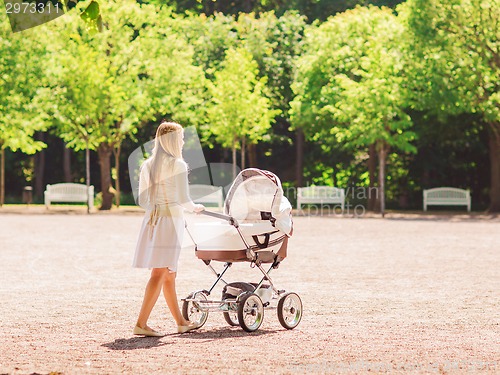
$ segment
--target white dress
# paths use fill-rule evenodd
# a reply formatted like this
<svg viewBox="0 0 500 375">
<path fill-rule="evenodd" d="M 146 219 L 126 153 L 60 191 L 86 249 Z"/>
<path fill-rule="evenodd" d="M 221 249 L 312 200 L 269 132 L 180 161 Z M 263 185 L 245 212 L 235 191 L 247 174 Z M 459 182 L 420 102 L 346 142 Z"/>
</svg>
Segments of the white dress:
<svg viewBox="0 0 500 375">
<path fill-rule="evenodd" d="M 161 167 L 160 180 L 156 194 L 156 202 L 149 202 L 147 198 L 147 192 L 150 187 L 148 165 L 142 166 L 139 182 L 139 205 L 146 209 L 136 248 L 133 267 L 140 268 L 169 268 L 171 272 L 176 272 L 185 228 L 184 209 L 191 211 L 196 207 L 189 196 L 187 173 L 187 165 L 183 160 L 177 159 L 172 163 L 164 162 Z M 160 216 L 155 226 L 148 224 L 153 208 L 158 204 L 167 206 L 170 212 L 170 216 Z M 144 163 L 150 163 L 149 159 Z"/>
</svg>

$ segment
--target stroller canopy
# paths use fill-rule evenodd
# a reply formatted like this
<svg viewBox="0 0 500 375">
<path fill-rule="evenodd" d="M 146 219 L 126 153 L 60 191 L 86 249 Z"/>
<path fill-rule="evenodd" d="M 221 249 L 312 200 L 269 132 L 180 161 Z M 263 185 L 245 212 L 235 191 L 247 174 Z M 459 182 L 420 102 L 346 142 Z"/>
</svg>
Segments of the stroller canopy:
<svg viewBox="0 0 500 375">
<path fill-rule="evenodd" d="M 225 213 L 233 217 L 239 221 L 248 221 L 246 222 L 258 221 L 267 219 L 273 222 L 274 226 L 289 237 L 291 236 L 292 232 L 291 204 L 284 195 L 280 180 L 274 173 L 267 171 L 254 168 L 248 168 L 240 172 L 231 186 L 225 201 L 224 208 Z"/>
</svg>

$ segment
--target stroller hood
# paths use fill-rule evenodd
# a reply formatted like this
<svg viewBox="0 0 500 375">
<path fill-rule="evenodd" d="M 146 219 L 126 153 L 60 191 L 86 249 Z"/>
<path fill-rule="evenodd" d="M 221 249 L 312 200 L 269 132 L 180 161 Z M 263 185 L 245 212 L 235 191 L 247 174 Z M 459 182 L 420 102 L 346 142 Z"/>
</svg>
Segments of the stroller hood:
<svg viewBox="0 0 500 375">
<path fill-rule="evenodd" d="M 226 214 L 231 216 L 240 221 L 258 221 L 264 219 L 269 219 L 274 222 L 274 226 L 289 237 L 291 236 L 293 227 L 291 215 L 292 206 L 288 200 L 284 195 L 280 180 L 274 173 L 267 171 L 254 168 L 249 168 L 241 171 L 235 179 L 228 192 L 224 205 L 224 210 Z"/>
</svg>

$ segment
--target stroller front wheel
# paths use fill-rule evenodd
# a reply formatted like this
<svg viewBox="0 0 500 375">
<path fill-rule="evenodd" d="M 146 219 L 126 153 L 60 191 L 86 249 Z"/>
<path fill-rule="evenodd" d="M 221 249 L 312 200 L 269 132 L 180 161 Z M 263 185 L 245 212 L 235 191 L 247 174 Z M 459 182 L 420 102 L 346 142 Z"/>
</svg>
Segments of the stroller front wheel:
<svg viewBox="0 0 500 375">
<path fill-rule="evenodd" d="M 248 332 L 253 332 L 257 330 L 261 325 L 263 321 L 264 315 L 264 308 L 263 303 L 260 297 L 253 293 L 247 293 L 243 295 L 238 304 L 238 321 L 242 329 Z"/>
<path fill-rule="evenodd" d="M 182 310 L 182 314 L 185 319 L 196 324 L 198 329 L 204 325 L 208 318 L 208 311 L 202 309 L 200 305 L 197 301 L 207 301 L 207 296 L 202 292 L 192 292 L 183 303 Z"/>
<path fill-rule="evenodd" d="M 288 329 L 292 329 L 296 327 L 300 322 L 302 315 L 302 303 L 300 297 L 295 293 L 287 293 L 279 300 L 277 308 L 278 318 L 280 323 L 284 328 Z"/>
</svg>

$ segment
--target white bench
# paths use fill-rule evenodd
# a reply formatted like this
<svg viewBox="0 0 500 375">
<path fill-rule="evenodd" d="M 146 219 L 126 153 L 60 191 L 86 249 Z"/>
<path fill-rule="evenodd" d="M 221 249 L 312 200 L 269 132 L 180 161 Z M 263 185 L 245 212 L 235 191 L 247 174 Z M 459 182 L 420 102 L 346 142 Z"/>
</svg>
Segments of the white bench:
<svg viewBox="0 0 500 375">
<path fill-rule="evenodd" d="M 203 204 L 215 204 L 218 208 L 222 208 L 224 203 L 223 192 L 222 187 L 217 186 L 198 184 L 189 185 L 190 196 L 193 202 Z"/>
<path fill-rule="evenodd" d="M 48 208 L 52 202 L 82 202 L 86 203 L 88 199 L 89 208 L 93 208 L 94 204 L 94 186 L 89 186 L 88 195 L 87 194 L 87 186 L 82 184 L 72 183 L 61 183 L 57 184 L 48 184 L 44 193 L 44 200 L 46 208 Z"/>
<path fill-rule="evenodd" d="M 300 212 L 302 205 L 307 204 L 329 204 L 340 205 L 343 213 L 344 212 L 345 200 L 345 190 L 341 188 L 326 186 L 310 186 L 308 187 L 299 187 L 297 190 L 297 208 Z"/>
<path fill-rule="evenodd" d="M 462 189 L 450 187 L 438 187 L 440 188 L 427 189 L 423 191 L 423 207 L 424 211 L 427 211 L 427 206 L 432 205 L 463 205 L 467 206 L 467 211 L 470 212 L 471 208 L 471 200 L 470 191 Z"/>
</svg>

